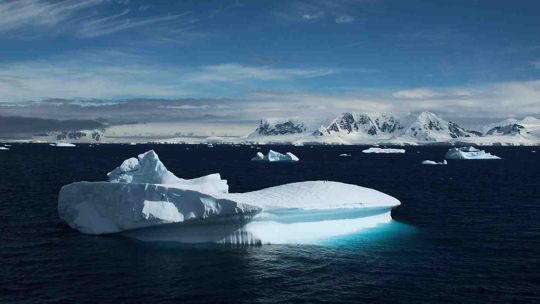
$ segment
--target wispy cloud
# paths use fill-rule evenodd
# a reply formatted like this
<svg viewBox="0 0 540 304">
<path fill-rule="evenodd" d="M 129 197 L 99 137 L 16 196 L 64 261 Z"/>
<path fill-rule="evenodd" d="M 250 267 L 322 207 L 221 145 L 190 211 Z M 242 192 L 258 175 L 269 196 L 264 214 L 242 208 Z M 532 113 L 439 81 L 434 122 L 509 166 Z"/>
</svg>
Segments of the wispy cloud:
<svg viewBox="0 0 540 304">
<path fill-rule="evenodd" d="M 535 61 L 531 63 L 533 67 L 538 68 L 536 69 L 540 69 L 540 60 L 536 60 L 538 61 Z"/>
<path fill-rule="evenodd" d="M 341 16 L 340 16 L 335 19 L 335 22 L 339 24 L 351 23 L 355 21 L 355 18 L 351 16 L 345 15 Z"/>
<path fill-rule="evenodd" d="M 419 88 L 400 90 L 392 93 L 393 98 L 404 99 L 419 99 L 442 98 L 458 98 L 471 96 L 472 94 L 469 90 L 465 89 L 454 89 L 456 88 L 448 89 L 441 89 Z"/>
<path fill-rule="evenodd" d="M 190 12 L 162 15 L 164 14 L 153 15 L 146 13 L 142 13 L 128 9 L 129 1 L 88 0 L 83 1 L 75 0 L 54 1 L 42 0 L 28 0 L 10 1 L 0 0 L 0 34 L 13 34 L 12 37 L 23 36 L 31 36 L 33 32 L 40 35 L 32 35 L 40 37 L 58 33 L 75 35 L 80 38 L 95 38 L 120 32 L 138 30 L 138 32 L 153 33 L 152 37 L 163 40 L 169 36 L 179 37 L 178 33 L 181 31 L 184 37 L 191 32 L 186 27 L 197 22 L 197 18 L 189 16 Z"/>
<path fill-rule="evenodd" d="M 125 10 L 118 14 L 108 16 L 101 18 L 87 20 L 82 22 L 81 27 L 77 33 L 80 37 L 87 38 L 93 38 L 133 29 L 150 26 L 160 25 L 165 26 L 187 15 L 188 13 L 166 16 L 160 16 L 138 19 L 133 19 L 129 17 L 130 10 Z"/>
<path fill-rule="evenodd" d="M 208 86 L 227 84 L 225 93 L 230 94 L 240 93 L 245 86 L 262 84 L 268 82 L 285 82 L 326 76 L 340 72 L 336 69 L 326 68 L 284 68 L 264 66 L 254 66 L 232 63 L 203 66 L 170 67 L 146 57 L 118 51 L 87 51 L 83 52 L 73 52 L 42 60 L 34 60 L 0 64 L 0 102 L 49 98 L 122 98 L 135 97 L 176 98 L 184 96 L 208 96 L 209 92 Z"/>
<path fill-rule="evenodd" d="M 249 66 L 232 63 L 223 64 L 204 66 L 199 70 L 189 75 L 187 79 L 194 82 L 237 82 L 247 80 L 289 80 L 295 78 L 307 78 L 327 76 L 339 71 L 334 69 L 298 68 L 274 68 L 266 66 L 259 67 L 255 66 Z"/>
<path fill-rule="evenodd" d="M 4 32 L 13 31 L 30 27 L 51 27 L 72 18 L 77 14 L 91 7 L 101 4 L 103 0 L 88 0 L 84 1 L 70 0 L 55 2 L 50 2 L 38 0 L 21 0 L 17 1 L 0 1 L 0 33 Z"/>
<path fill-rule="evenodd" d="M 320 0 L 308 0 L 306 1 L 294 1 L 288 2 L 278 10 L 275 14 L 279 19 L 292 23 L 309 21 L 324 20 L 330 20 L 336 23 L 341 24 L 351 23 L 355 21 L 355 17 L 351 13 L 364 5 L 363 1 L 349 0 L 336 1 Z"/>
<path fill-rule="evenodd" d="M 324 13 L 320 12 L 310 14 L 308 13 L 302 15 L 302 19 L 307 20 L 313 20 L 321 18 L 324 16 Z"/>
</svg>

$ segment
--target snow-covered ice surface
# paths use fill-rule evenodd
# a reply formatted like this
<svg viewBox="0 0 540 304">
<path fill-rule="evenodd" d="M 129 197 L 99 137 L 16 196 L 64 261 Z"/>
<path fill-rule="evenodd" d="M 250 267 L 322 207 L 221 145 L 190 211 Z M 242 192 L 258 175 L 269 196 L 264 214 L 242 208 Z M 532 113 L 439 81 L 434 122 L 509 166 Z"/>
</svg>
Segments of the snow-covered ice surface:
<svg viewBox="0 0 540 304">
<path fill-rule="evenodd" d="M 445 159 L 468 159 L 466 160 L 473 159 L 500 159 L 500 157 L 491 154 L 482 150 L 477 149 L 471 146 L 472 147 L 468 147 L 454 148 L 449 149 L 445 155 Z"/>
<path fill-rule="evenodd" d="M 425 165 L 446 165 L 447 163 L 446 159 L 445 161 L 444 159 L 443 162 L 438 162 L 430 160 L 426 160 L 422 161 L 422 164 Z"/>
<path fill-rule="evenodd" d="M 65 143 L 61 142 L 59 143 L 54 143 L 50 144 L 51 146 L 60 147 L 76 147 L 76 145 L 71 143 Z"/>
<path fill-rule="evenodd" d="M 285 153 L 287 154 L 282 154 L 278 152 L 271 150 L 270 149 L 266 156 L 260 152 L 259 152 L 250 160 L 254 161 L 258 161 L 279 162 L 294 162 L 299 161 L 299 158 L 295 155 L 289 152 Z"/>
<path fill-rule="evenodd" d="M 406 152 L 405 149 L 384 148 L 373 147 L 369 147 L 371 148 L 366 149 L 361 152 L 366 153 L 404 153 Z"/>
<path fill-rule="evenodd" d="M 130 158 L 108 174 L 109 182 L 77 182 L 65 186 L 60 190 L 58 207 L 59 217 L 73 228 L 88 234 L 103 234 L 116 233 L 147 241 L 171 241 L 189 243 L 223 243 L 246 244 L 279 243 L 305 243 L 350 233 L 390 221 L 390 209 L 400 204 L 397 199 L 375 190 L 348 184 L 326 181 L 310 181 L 287 184 L 245 193 L 229 193 L 226 181 L 220 179 L 219 173 L 191 180 L 180 179 L 167 170 L 153 151 L 149 151 L 135 158 Z"/>
</svg>

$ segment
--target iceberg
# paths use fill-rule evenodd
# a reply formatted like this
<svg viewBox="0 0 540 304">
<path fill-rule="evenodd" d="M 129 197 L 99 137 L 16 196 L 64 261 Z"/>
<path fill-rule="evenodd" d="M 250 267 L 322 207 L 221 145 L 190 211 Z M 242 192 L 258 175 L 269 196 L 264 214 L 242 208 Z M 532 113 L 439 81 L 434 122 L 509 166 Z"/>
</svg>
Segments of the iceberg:
<svg viewBox="0 0 540 304">
<path fill-rule="evenodd" d="M 265 155 L 263 153 L 259 152 L 257 152 L 257 154 L 250 160 L 255 161 L 263 161 L 265 159 Z"/>
<path fill-rule="evenodd" d="M 499 156 L 493 155 L 482 150 L 477 149 L 471 146 L 467 147 L 453 148 L 449 149 L 445 155 L 445 159 L 501 159 Z"/>
<path fill-rule="evenodd" d="M 2 146 L 1 148 L 0 146 L 0 150 L 11 150 L 9 148 Z"/>
<path fill-rule="evenodd" d="M 76 147 L 76 145 L 71 143 L 51 143 L 50 146 L 61 147 Z"/>
<path fill-rule="evenodd" d="M 404 153 L 406 152 L 405 149 L 401 149 L 385 148 L 371 147 L 362 151 L 364 153 Z"/>
<path fill-rule="evenodd" d="M 299 158 L 295 155 L 289 152 L 285 153 L 287 154 L 282 154 L 278 152 L 271 150 L 270 149 L 268 153 L 266 156 L 260 152 L 259 152 L 250 160 L 254 161 L 258 161 L 279 162 L 294 162 L 299 161 Z"/>
<path fill-rule="evenodd" d="M 426 160 L 422 161 L 422 164 L 425 165 L 446 165 L 447 163 L 446 159 L 445 161 L 444 159 L 443 162 L 438 162 L 430 160 Z"/>
<path fill-rule="evenodd" d="M 347 157 L 351 156 L 351 154 L 347 154 L 343 153 L 344 154 L 339 154 L 340 157 Z"/>
<path fill-rule="evenodd" d="M 218 173 L 194 179 L 183 179 L 176 176 L 165 167 L 153 150 L 128 159 L 108 174 L 108 181 L 92 182 L 76 182 L 62 187 L 59 194 L 58 213 L 61 219 L 71 227 L 83 233 L 97 235 L 113 233 L 146 241 L 168 241 L 191 243 L 265 244 L 270 243 L 305 243 L 350 233 L 391 221 L 390 210 L 400 204 L 399 200 L 375 190 L 354 185 L 328 181 L 311 181 L 292 183 L 244 193 L 229 193 L 227 181 L 221 179 Z"/>
</svg>

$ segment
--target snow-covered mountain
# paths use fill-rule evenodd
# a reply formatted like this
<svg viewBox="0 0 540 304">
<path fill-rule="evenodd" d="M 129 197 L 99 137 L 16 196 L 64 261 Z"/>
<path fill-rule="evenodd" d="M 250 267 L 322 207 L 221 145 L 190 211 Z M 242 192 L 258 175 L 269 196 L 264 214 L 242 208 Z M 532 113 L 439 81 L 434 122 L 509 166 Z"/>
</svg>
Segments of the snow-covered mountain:
<svg viewBox="0 0 540 304">
<path fill-rule="evenodd" d="M 254 135 L 258 135 L 267 136 L 275 135 L 296 134 L 306 132 L 306 128 L 303 122 L 296 120 L 292 119 L 284 120 L 285 121 L 277 120 L 271 120 L 261 120 L 259 127 L 255 130 Z"/>
<path fill-rule="evenodd" d="M 263 120 L 255 132 L 247 138 L 256 142 L 309 143 L 364 144 L 384 143 L 393 144 L 465 143 L 492 144 L 540 144 L 540 120 L 532 117 L 528 117 L 520 121 L 512 119 L 488 126 L 481 132 L 467 129 L 454 122 L 445 120 L 432 112 L 425 112 L 403 115 L 352 113 L 348 112 L 332 119 L 321 119 L 322 123 L 317 124 L 304 122 L 298 119 L 290 120 Z"/>
<path fill-rule="evenodd" d="M 533 117 L 529 116 L 521 120 L 513 118 L 507 119 L 497 123 L 486 125 L 483 129 L 485 135 L 499 135 L 497 136 L 506 135 L 525 135 L 540 136 L 540 119 Z"/>
<path fill-rule="evenodd" d="M 299 135 L 326 138 L 339 138 L 348 141 L 356 142 L 365 141 L 396 141 L 400 138 L 407 142 L 434 142 L 447 141 L 455 138 L 480 136 L 480 132 L 470 131 L 453 122 L 449 122 L 430 112 L 423 112 L 418 114 L 411 114 L 399 117 L 391 114 L 361 114 L 345 113 L 325 124 L 321 124 L 316 130 L 310 130 L 305 123 L 298 120 L 286 120 L 271 124 L 268 120 L 263 120 L 255 132 L 250 137 L 263 135 L 267 136 L 276 135 Z"/>
</svg>

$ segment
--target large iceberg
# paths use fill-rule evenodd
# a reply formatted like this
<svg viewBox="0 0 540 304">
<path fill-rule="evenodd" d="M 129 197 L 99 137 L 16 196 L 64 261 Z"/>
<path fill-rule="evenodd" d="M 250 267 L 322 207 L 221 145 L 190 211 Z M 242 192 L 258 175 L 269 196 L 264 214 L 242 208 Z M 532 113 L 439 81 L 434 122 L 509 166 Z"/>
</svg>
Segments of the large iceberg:
<svg viewBox="0 0 540 304">
<path fill-rule="evenodd" d="M 477 149 L 471 146 L 472 147 L 467 147 L 453 148 L 449 149 L 445 155 L 445 159 L 468 159 L 466 160 L 473 159 L 500 159 L 500 157 L 493 155 L 482 150 Z"/>
<path fill-rule="evenodd" d="M 364 153 L 404 153 L 406 152 L 405 149 L 384 148 L 375 147 L 371 147 L 362 151 Z"/>
<path fill-rule="evenodd" d="M 250 160 L 255 161 L 259 161 L 278 162 L 294 162 L 299 161 L 299 158 L 295 155 L 289 152 L 285 153 L 287 154 L 282 154 L 278 152 L 271 150 L 270 149 L 266 157 L 263 153 L 259 152 L 256 154 L 257 155 Z"/>
<path fill-rule="evenodd" d="M 400 204 L 397 199 L 375 190 L 354 185 L 327 181 L 310 181 L 287 184 L 245 193 L 228 193 L 227 182 L 215 174 L 191 180 L 179 178 L 167 170 L 154 151 L 149 151 L 135 158 L 130 158 L 108 174 L 109 181 L 97 182 L 77 182 L 62 187 L 59 195 L 58 210 L 60 218 L 73 228 L 88 234 L 107 234 L 114 233 L 149 241 L 171 241 L 187 243 L 222 243 L 245 244 L 280 243 L 302 243 L 350 233 L 390 221 L 390 209 Z"/>
</svg>

